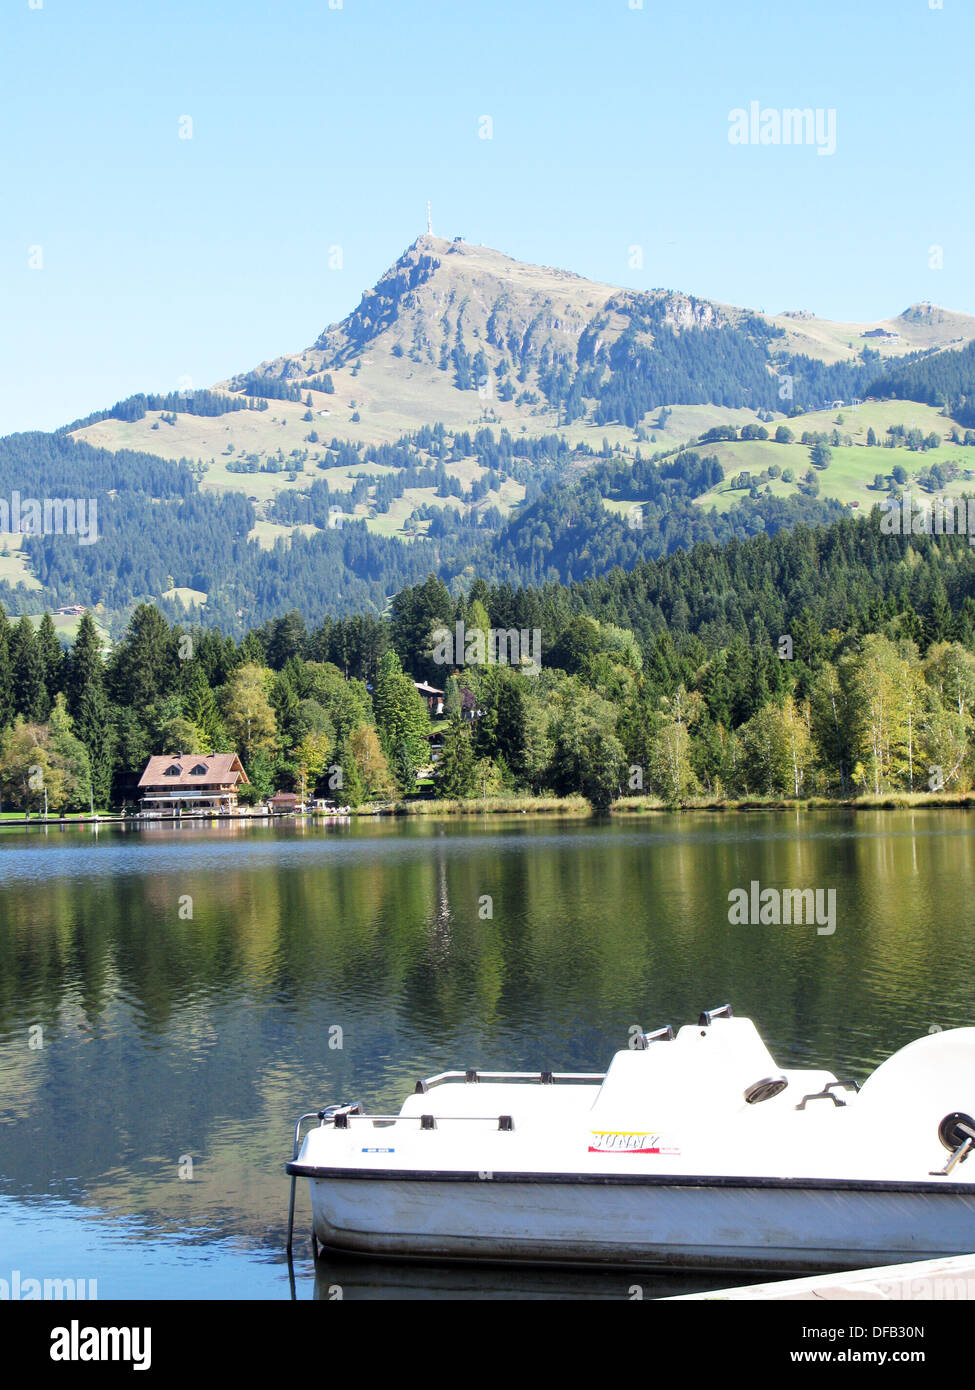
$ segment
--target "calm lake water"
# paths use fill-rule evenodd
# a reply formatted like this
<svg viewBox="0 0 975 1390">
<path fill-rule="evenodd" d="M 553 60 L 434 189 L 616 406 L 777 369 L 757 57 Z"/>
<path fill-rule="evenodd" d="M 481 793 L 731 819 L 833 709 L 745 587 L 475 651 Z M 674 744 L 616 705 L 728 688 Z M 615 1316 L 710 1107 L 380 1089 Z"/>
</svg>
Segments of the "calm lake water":
<svg viewBox="0 0 975 1390">
<path fill-rule="evenodd" d="M 603 1070 L 632 1028 L 695 1021 L 701 1009 L 726 1003 L 755 1020 L 779 1065 L 819 1065 L 860 1078 L 893 1050 L 929 1029 L 975 1023 L 975 818 L 963 811 L 690 815 L 607 822 L 514 818 L 456 822 L 369 822 L 342 827 L 254 826 L 0 830 L 0 1277 L 97 1279 L 98 1297 L 287 1298 L 293 1293 L 284 1254 L 291 1138 L 296 1115 L 326 1102 L 360 1099 L 371 1109 L 396 1109 L 417 1077 L 449 1068 Z M 447 1269 L 310 1259 L 308 1185 L 300 1183 L 294 1272 L 296 1297 L 572 1296 L 625 1298 L 633 1277 Z M 764 887 L 836 889 L 836 931 L 822 936 L 814 926 L 730 926 L 728 893 L 754 880 Z M 714 1286 L 713 1277 L 642 1280 L 647 1295 Z"/>
</svg>

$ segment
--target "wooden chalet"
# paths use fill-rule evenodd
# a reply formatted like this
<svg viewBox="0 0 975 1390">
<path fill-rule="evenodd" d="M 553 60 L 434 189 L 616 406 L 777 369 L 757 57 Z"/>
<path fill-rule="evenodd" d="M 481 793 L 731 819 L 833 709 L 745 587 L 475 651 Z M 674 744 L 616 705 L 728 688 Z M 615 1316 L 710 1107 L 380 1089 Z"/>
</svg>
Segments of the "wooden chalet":
<svg viewBox="0 0 975 1390">
<path fill-rule="evenodd" d="M 141 808 L 144 814 L 202 813 L 225 814 L 237 811 L 239 787 L 250 782 L 236 753 L 188 754 L 180 753 L 172 756 L 155 756 L 150 758 L 138 784 Z"/>
</svg>

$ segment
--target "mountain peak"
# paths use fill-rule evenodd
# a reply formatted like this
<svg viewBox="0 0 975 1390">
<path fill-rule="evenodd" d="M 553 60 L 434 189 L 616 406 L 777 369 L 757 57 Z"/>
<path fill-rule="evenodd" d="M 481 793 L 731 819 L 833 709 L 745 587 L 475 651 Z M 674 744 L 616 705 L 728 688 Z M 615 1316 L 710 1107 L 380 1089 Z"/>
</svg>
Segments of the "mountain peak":
<svg viewBox="0 0 975 1390">
<path fill-rule="evenodd" d="M 975 338 L 975 318 L 967 314 L 947 309 L 928 301 L 922 301 L 909 306 L 889 325 L 914 349 L 957 347 Z"/>
<path fill-rule="evenodd" d="M 317 408 L 321 414 L 348 410 L 349 422 L 392 438 L 424 421 L 436 420 L 464 429 L 485 421 L 539 430 L 558 424 L 561 412 L 551 406 L 555 378 L 576 375 L 584 364 L 597 373 L 609 368 L 616 341 L 626 337 L 624 356 L 654 348 L 660 333 L 711 332 L 727 327 L 751 335 L 761 314 L 667 288 L 636 290 L 596 282 L 559 268 L 522 262 L 483 244 L 423 232 L 405 249 L 341 322 L 330 324 L 306 350 L 266 362 L 228 384 L 240 390 L 249 376 L 310 383 L 320 372 L 333 375 L 333 399 Z M 778 352 L 806 355 L 828 363 L 855 362 L 865 346 L 892 357 L 918 349 L 950 347 L 975 339 L 975 319 L 921 302 L 878 324 L 833 323 L 805 313 L 780 315 L 766 320 L 779 330 Z"/>
<path fill-rule="evenodd" d="M 291 379 L 350 366 L 373 349 L 442 371 L 456 349 L 475 355 L 482 347 L 494 368 L 505 355 L 512 361 L 548 348 L 551 353 L 574 356 L 580 335 L 618 290 L 562 269 L 519 262 L 497 250 L 456 237 L 448 239 L 424 232 L 398 257 L 372 288 L 365 290 L 356 308 L 340 323 L 329 325 L 305 352 L 263 364 L 253 374 Z"/>
<path fill-rule="evenodd" d="M 947 311 L 929 301 L 920 301 L 909 306 L 897 317 L 912 322 L 932 322 L 939 323 L 944 321 Z"/>
</svg>

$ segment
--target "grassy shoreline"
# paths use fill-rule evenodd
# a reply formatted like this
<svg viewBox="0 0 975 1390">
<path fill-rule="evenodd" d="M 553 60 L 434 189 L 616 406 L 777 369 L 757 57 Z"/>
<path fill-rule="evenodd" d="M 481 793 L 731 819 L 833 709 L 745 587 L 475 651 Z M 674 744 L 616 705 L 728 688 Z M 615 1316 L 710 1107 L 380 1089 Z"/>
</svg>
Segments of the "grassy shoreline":
<svg viewBox="0 0 975 1390">
<path fill-rule="evenodd" d="M 578 795 L 566 797 L 552 796 L 526 796 L 522 795 L 463 799 L 425 799 L 377 804 L 364 804 L 352 812 L 353 815 L 366 816 L 418 817 L 487 814 L 554 814 L 584 817 L 592 815 L 592 807 L 586 799 Z"/>
<path fill-rule="evenodd" d="M 694 798 L 674 804 L 650 797 L 619 798 L 610 805 L 609 814 L 619 816 L 647 815 L 690 811 L 729 812 L 802 810 L 961 809 L 975 808 L 975 791 L 954 794 L 896 792 L 841 798 L 815 796 L 795 798 L 753 796 L 738 798 Z M 579 795 L 566 797 L 550 796 L 519 796 L 460 799 L 437 799 L 362 805 L 351 813 L 358 816 L 425 817 L 503 814 L 563 815 L 583 818 L 596 814 L 589 802 Z"/>
<path fill-rule="evenodd" d="M 615 814 L 637 814 L 664 811 L 713 811 L 820 810 L 838 809 L 855 810 L 904 809 L 966 809 L 975 807 L 975 791 L 954 794 L 893 792 L 841 798 L 810 796 L 794 798 L 753 796 L 738 798 L 693 798 L 673 806 L 652 798 L 622 798 L 612 803 L 611 812 Z"/>
<path fill-rule="evenodd" d="M 674 805 L 653 797 L 628 797 L 615 800 L 607 810 L 612 817 L 630 817 L 693 812 L 732 813 L 740 812 L 845 810 L 862 811 L 917 809 L 975 809 L 975 790 L 951 794 L 896 792 L 845 798 L 831 798 L 818 796 L 794 798 L 752 796 L 739 798 L 694 797 Z M 554 796 L 513 795 L 463 799 L 424 799 L 378 803 L 365 803 L 347 813 L 358 818 L 441 818 L 519 814 L 584 819 L 600 815 L 582 795 Z M 123 818 L 120 812 L 102 811 L 92 819 L 88 813 L 67 813 L 64 819 L 69 823 L 141 823 L 134 817 Z M 46 820 L 33 814 L 28 822 L 22 812 L 0 812 L 0 824 L 57 825 L 63 817 L 53 811 Z M 267 817 L 252 815 L 239 817 L 239 821 L 263 822 Z M 329 820 L 332 815 L 316 813 L 304 817 L 311 820 Z M 224 816 L 212 819 L 238 819 Z M 187 817 L 182 824 L 193 823 Z"/>
</svg>

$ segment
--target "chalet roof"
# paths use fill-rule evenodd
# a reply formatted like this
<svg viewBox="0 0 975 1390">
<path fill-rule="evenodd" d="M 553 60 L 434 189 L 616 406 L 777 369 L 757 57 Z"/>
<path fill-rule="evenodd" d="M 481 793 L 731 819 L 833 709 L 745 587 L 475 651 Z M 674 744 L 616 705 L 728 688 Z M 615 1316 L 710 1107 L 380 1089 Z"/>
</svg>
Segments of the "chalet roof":
<svg viewBox="0 0 975 1390">
<path fill-rule="evenodd" d="M 151 757 L 138 783 L 138 787 L 188 787 L 214 784 L 223 785 L 237 785 L 248 784 L 249 780 L 236 753 L 216 753 L 207 755 L 181 754 Z M 176 773 L 168 772 L 172 768 L 178 768 Z"/>
<path fill-rule="evenodd" d="M 417 691 L 426 695 L 442 695 L 446 692 L 424 682 L 418 682 L 414 681 L 414 685 Z"/>
</svg>

